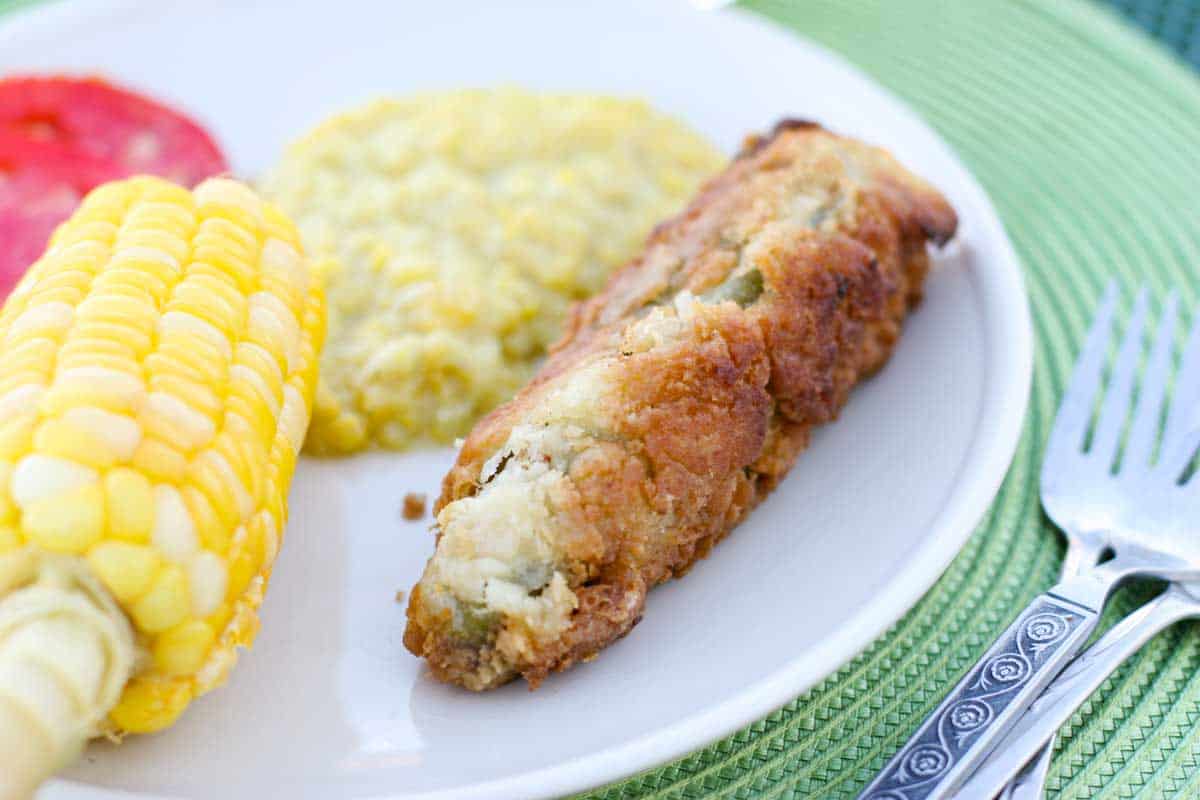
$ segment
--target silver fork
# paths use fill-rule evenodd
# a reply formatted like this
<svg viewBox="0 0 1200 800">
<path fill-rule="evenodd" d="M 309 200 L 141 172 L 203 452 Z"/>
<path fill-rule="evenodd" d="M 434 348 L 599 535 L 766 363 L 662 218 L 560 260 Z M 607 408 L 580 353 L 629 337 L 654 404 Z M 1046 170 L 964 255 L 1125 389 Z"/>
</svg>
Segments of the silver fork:
<svg viewBox="0 0 1200 800">
<path fill-rule="evenodd" d="M 1067 667 L 1021 718 L 984 763 L 965 783 L 957 796 L 963 800 L 990 797 L 1011 775 L 1020 770 L 999 796 L 1000 800 L 1041 800 L 1051 760 L 1053 738 L 1057 731 L 1122 663 L 1162 630 L 1182 620 L 1200 617 L 1200 584 L 1194 583 L 1173 583 L 1162 593 L 1125 618 Z M 1040 747 L 1041 751 L 1021 770 L 1021 763 Z"/>
<path fill-rule="evenodd" d="M 1163 447 L 1153 463 L 1170 365 L 1176 303 L 1173 296 L 1167 303 L 1158 344 L 1151 358 L 1151 373 L 1164 373 L 1160 380 L 1144 380 L 1136 413 L 1129 419 L 1148 308 L 1147 292 L 1140 291 L 1106 385 L 1104 370 L 1111 341 L 1117 294 L 1115 283 L 1106 290 L 1056 418 L 1041 471 L 1041 500 L 1046 513 L 1067 537 L 1069 556 L 1059 583 L 1033 600 L 957 685 L 860 796 L 864 800 L 928 800 L 952 796 L 1053 679 L 1078 652 L 1094 628 L 1111 590 L 1133 575 L 1181 581 L 1200 579 L 1200 536 L 1193 535 L 1196 503 L 1177 484 L 1200 440 L 1195 414 L 1200 385 L 1193 381 L 1176 389 Z"/>
<path fill-rule="evenodd" d="M 1114 627 L 1065 669 L 998 745 L 993 753 L 962 787 L 961 798 L 988 797 L 1020 770 L 1001 796 L 1005 800 L 1041 798 L 1050 761 L 1054 734 L 1119 665 L 1163 629 L 1186 618 L 1200 617 L 1200 583 L 1177 582 Z M 1190 520 L 1194 529 L 1200 526 L 1200 481 L 1189 477 L 1187 483 L 1180 481 L 1200 442 L 1200 313 L 1196 314 L 1175 384 L 1175 392 L 1156 458 L 1145 444 L 1126 455 L 1130 470 L 1140 470 L 1148 497 L 1167 496 L 1168 502 L 1141 509 L 1139 524 L 1146 528 Z M 1145 369 L 1136 417 L 1160 415 L 1172 366 L 1173 334 L 1177 304 L 1173 293 L 1166 302 L 1154 349 Z M 1040 753 L 1020 769 L 1041 747 Z"/>
</svg>

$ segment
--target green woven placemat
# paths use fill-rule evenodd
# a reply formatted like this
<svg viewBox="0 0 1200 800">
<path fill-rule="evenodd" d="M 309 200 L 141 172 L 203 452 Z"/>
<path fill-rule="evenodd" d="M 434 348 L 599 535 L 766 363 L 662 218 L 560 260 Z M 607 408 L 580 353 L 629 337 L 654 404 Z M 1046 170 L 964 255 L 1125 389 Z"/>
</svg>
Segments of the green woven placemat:
<svg viewBox="0 0 1200 800">
<path fill-rule="evenodd" d="M 1035 321 L 1038 348 L 1029 417 L 1013 466 L 990 514 L 942 579 L 894 629 L 824 683 L 757 724 L 673 764 L 584 796 L 588 800 L 853 797 L 1031 597 L 1053 583 L 1062 552 L 1061 540 L 1038 511 L 1036 479 L 1043 441 L 1094 301 L 1106 280 L 1116 275 L 1128 288 L 1145 281 L 1160 298 L 1173 285 L 1194 305 L 1200 282 L 1200 80 L 1100 6 L 1067 0 L 747 0 L 745 6 L 843 53 L 913 105 L 952 144 L 993 197 L 1025 266 Z M 1165 632 L 1116 673 L 1063 731 L 1049 781 L 1051 798 L 1200 797 L 1200 625 L 1186 624 Z M 1162 8 L 1179 2 L 1123 2 L 1142 22 L 1179 32 Z M 1121 592 L 1109 617 L 1125 613 L 1154 593 L 1149 586 Z"/>
<path fill-rule="evenodd" d="M 1195 67 L 1200 68 L 1200 0 L 1092 0 L 1092 2 L 1107 4 L 1117 9 L 1130 20 L 1143 28 L 1161 43 L 1170 47 Z"/>
</svg>

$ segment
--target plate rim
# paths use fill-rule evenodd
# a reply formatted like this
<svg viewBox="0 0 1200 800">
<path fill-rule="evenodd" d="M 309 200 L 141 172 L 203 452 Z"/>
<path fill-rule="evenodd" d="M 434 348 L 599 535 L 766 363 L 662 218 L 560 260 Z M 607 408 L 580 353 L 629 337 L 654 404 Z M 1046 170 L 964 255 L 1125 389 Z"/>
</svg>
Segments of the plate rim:
<svg viewBox="0 0 1200 800">
<path fill-rule="evenodd" d="M 904 568 L 840 630 L 819 643 L 822 659 L 799 657 L 719 704 L 616 746 L 546 767 L 466 786 L 415 793 L 400 792 L 375 795 L 375 800 L 546 800 L 602 787 L 691 754 L 774 712 L 845 665 L 900 620 L 929 591 L 963 547 L 990 507 L 1004 480 L 1019 444 L 1030 399 L 1034 354 L 1032 315 L 1020 260 L 990 197 L 951 146 L 907 103 L 836 51 L 749 10 L 734 5 L 704 9 L 697 12 L 733 15 L 745 23 L 788 37 L 832 63 L 865 93 L 873 96 L 908 127 L 921 130 L 930 146 L 949 168 L 969 203 L 981 211 L 979 225 L 993 247 L 994 263 L 975 273 L 994 320 L 984 329 L 988 359 L 994 366 L 985 373 L 983 403 L 976 434 L 951 497 L 922 546 L 908 560 Z M 84 19 L 98 12 L 136 6 L 131 0 L 93 0 L 68 4 L 59 0 L 17 0 L 14 6 L 0 10 L 0 40 Z M 46 795 L 63 800 L 169 800 L 167 796 L 96 787 L 58 777 L 45 784 Z"/>
</svg>

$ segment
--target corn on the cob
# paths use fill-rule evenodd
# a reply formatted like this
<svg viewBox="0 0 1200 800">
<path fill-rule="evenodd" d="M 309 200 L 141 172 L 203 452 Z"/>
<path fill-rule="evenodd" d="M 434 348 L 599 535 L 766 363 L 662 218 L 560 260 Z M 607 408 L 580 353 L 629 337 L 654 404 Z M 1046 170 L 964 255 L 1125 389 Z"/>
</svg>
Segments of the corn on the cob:
<svg viewBox="0 0 1200 800">
<path fill-rule="evenodd" d="M 100 187 L 63 226 L 0 311 L 0 705 L 0 798 L 21 796 L 98 733 L 151 732 L 171 724 L 192 698 L 218 685 L 257 630 L 257 612 L 280 541 L 288 485 L 308 423 L 324 326 L 323 298 L 290 221 L 240 183 L 217 178 L 190 191 L 156 178 L 136 178 Z"/>
</svg>

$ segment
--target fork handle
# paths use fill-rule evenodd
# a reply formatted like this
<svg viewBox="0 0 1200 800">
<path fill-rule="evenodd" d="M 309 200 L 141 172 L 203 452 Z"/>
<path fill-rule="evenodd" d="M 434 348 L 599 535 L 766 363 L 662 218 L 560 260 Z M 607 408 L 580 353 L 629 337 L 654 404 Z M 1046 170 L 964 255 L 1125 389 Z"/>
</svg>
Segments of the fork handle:
<svg viewBox="0 0 1200 800">
<path fill-rule="evenodd" d="M 950 797 L 1055 676 L 1083 646 L 1098 620 L 1098 610 L 1054 593 L 1069 586 L 1062 584 L 1035 598 L 949 694 L 861 795 L 859 800 L 935 800 Z"/>
<path fill-rule="evenodd" d="M 1180 621 L 1200 614 L 1200 605 L 1188 592 L 1172 583 L 1168 589 L 1121 621 L 1065 668 L 1003 738 L 992 753 L 963 785 L 959 796 L 963 798 L 990 797 L 1030 759 L 1045 742 L 1047 747 L 1056 732 L 1102 683 L 1123 663 L 1162 630 Z M 1035 780 L 1037 796 L 1041 796 L 1041 781 Z M 1013 800 L 1026 796 L 1013 791 Z"/>
</svg>

